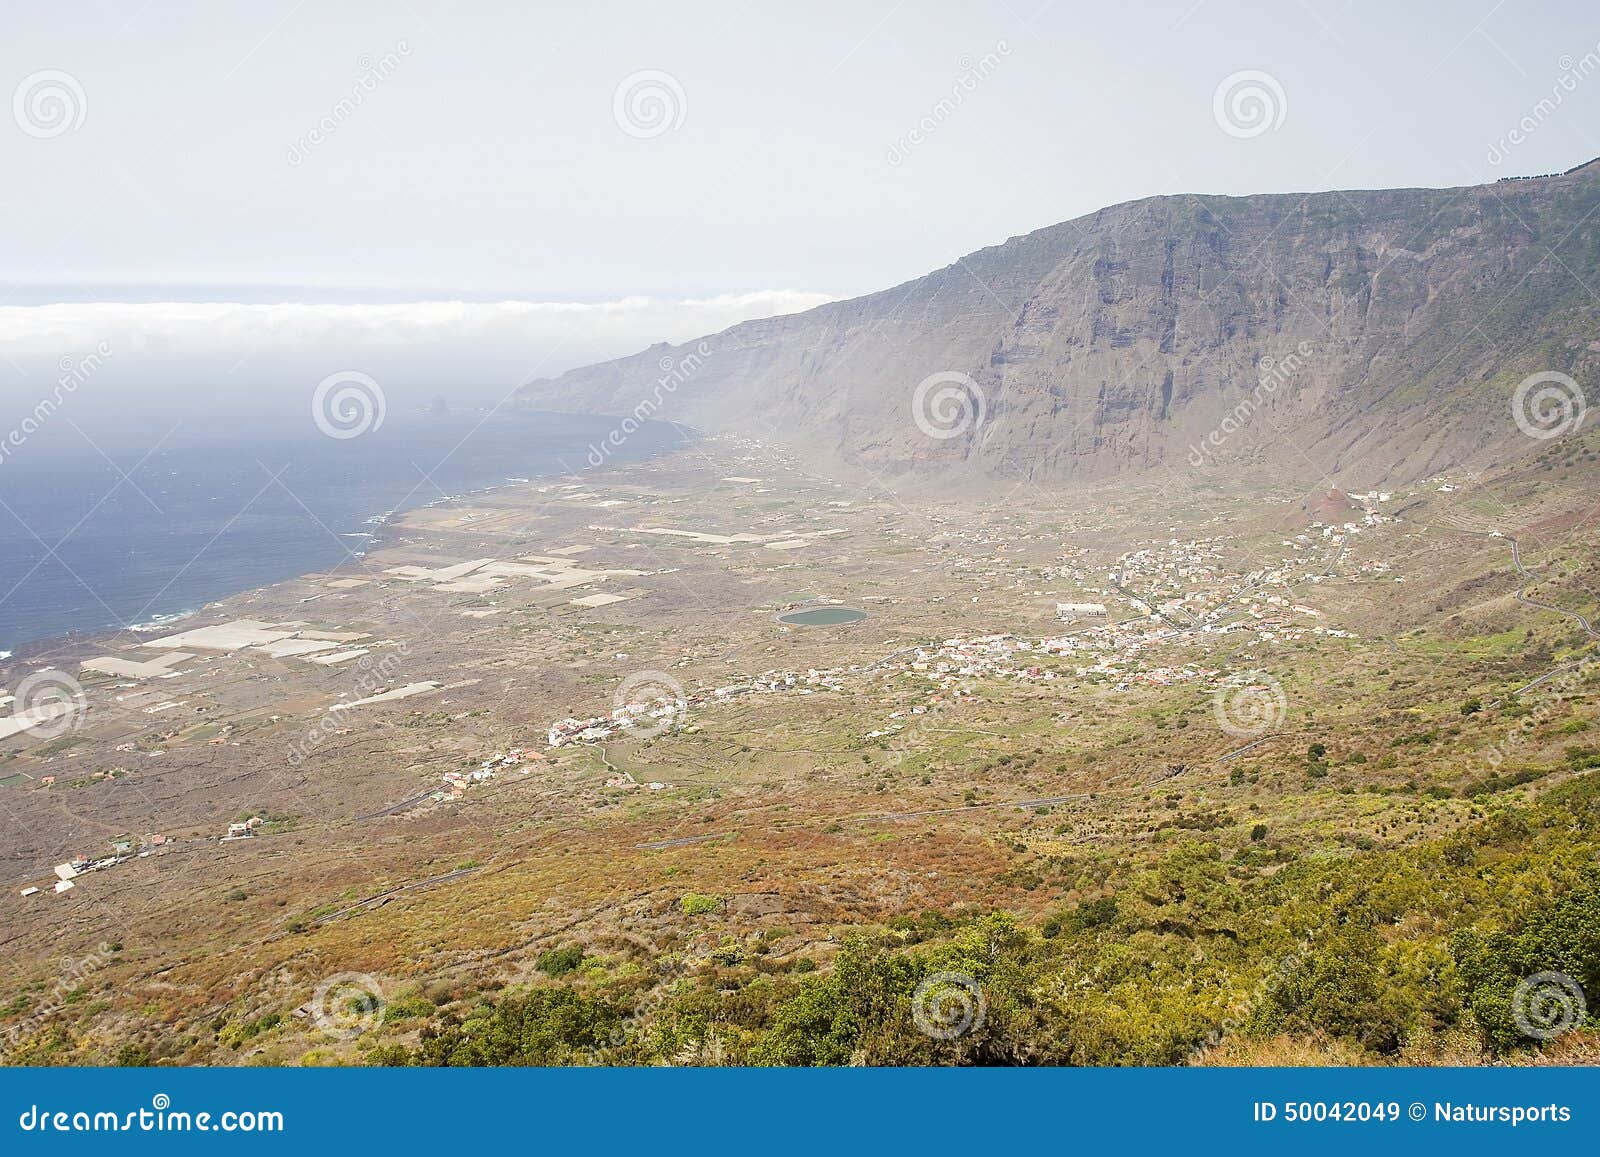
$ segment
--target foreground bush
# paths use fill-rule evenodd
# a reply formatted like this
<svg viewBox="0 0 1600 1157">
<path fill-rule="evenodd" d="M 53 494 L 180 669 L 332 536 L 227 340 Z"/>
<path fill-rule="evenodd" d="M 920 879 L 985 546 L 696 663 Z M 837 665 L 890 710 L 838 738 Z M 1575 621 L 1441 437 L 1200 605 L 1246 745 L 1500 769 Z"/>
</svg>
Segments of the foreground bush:
<svg viewBox="0 0 1600 1157">
<path fill-rule="evenodd" d="M 1536 973 L 1561 972 L 1600 1001 L 1600 780 L 1585 775 L 1552 791 L 1533 807 L 1509 808 L 1446 840 L 1341 860 L 1294 863 L 1267 879 L 1225 863 L 1214 845 L 1179 844 L 1154 866 L 1112 880 L 1109 893 L 1062 911 L 1032 929 L 1001 913 L 959 920 L 931 914 L 849 934 L 827 969 L 806 973 L 728 944 L 694 971 L 657 979 L 548 984 L 429 1026 L 418 1046 L 375 1049 L 377 1063 L 436 1064 L 719 1063 L 788 1065 L 905 1064 L 1179 1064 L 1250 1053 L 1249 1040 L 1277 1056 L 1304 1040 L 1311 1055 L 1379 1063 L 1465 1035 L 1491 1055 L 1517 1056 L 1542 1045 L 1516 1022 L 1517 987 Z"/>
</svg>

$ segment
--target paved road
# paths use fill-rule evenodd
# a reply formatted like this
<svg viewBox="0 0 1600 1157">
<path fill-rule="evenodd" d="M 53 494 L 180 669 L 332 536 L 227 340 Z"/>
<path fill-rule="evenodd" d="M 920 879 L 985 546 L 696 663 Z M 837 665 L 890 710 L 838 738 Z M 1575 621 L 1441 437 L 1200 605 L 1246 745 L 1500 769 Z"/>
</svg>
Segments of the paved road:
<svg viewBox="0 0 1600 1157">
<path fill-rule="evenodd" d="M 420 805 L 430 797 L 435 789 L 430 788 L 414 796 L 383 808 L 379 810 L 354 817 L 354 822 L 363 822 L 400 813 Z"/>
<path fill-rule="evenodd" d="M 477 871 L 477 868 L 462 868 L 451 872 L 387 890 L 355 902 L 344 908 L 315 919 L 312 924 L 323 924 L 378 901 L 409 891 L 456 880 Z"/>
<path fill-rule="evenodd" d="M 1334 575 L 1352 536 L 1347 532 L 1345 532 L 1331 561 L 1324 572 L 1325 577 Z"/>
<path fill-rule="evenodd" d="M 1513 563 L 1517 573 L 1527 581 L 1514 593 L 1518 602 L 1531 608 L 1548 611 L 1573 620 L 1579 625 L 1590 638 L 1600 641 L 1600 635 L 1588 618 L 1579 613 L 1529 598 L 1525 593 L 1537 578 L 1522 563 L 1520 541 L 1511 535 L 1497 535 L 1451 527 L 1438 527 L 1425 524 L 1416 524 L 1430 530 L 1443 530 L 1447 532 L 1483 538 L 1502 538 L 1510 544 Z M 1561 665 L 1511 692 L 1509 698 L 1519 697 L 1527 691 L 1581 664 L 1580 663 Z"/>
<path fill-rule="evenodd" d="M 1268 742 L 1274 736 L 1268 735 L 1226 753 L 1213 761 L 1218 765 Z"/>
<path fill-rule="evenodd" d="M 1524 605 L 1553 612 L 1576 621 L 1590 638 L 1600 641 L 1600 632 L 1596 631 L 1588 619 L 1581 614 L 1528 598 L 1524 592 L 1534 583 L 1535 578 L 1523 565 L 1520 554 L 1520 542 L 1511 536 L 1506 536 L 1511 546 L 1513 562 L 1519 574 L 1528 580 L 1516 593 L 1517 600 Z"/>
<path fill-rule="evenodd" d="M 1525 592 L 1537 579 L 1523 564 L 1519 539 L 1509 535 L 1467 530 L 1455 527 L 1439 526 L 1418 523 L 1425 529 L 1482 538 L 1499 538 L 1509 543 L 1515 570 L 1526 580 L 1515 594 L 1517 601 L 1523 605 L 1557 614 L 1577 622 L 1590 638 L 1600 641 L 1600 631 L 1596 630 L 1588 618 L 1579 613 L 1529 598 Z"/>
<path fill-rule="evenodd" d="M 731 832 L 718 833 L 696 836 L 675 838 L 638 844 L 634 845 L 634 849 L 645 850 L 660 850 L 685 846 L 721 839 L 731 836 Z"/>
<path fill-rule="evenodd" d="M 1028 809 L 1055 805 L 1089 798 L 1084 794 L 1011 801 L 997 803 L 979 804 L 897 813 L 883 813 L 854 817 L 858 820 L 896 820 L 980 810 L 1002 808 Z"/>
<path fill-rule="evenodd" d="M 1577 669 L 1583 666 L 1583 662 L 1565 664 L 1552 670 L 1511 692 L 1512 697 L 1520 696 L 1527 691 L 1569 671 Z"/>
</svg>

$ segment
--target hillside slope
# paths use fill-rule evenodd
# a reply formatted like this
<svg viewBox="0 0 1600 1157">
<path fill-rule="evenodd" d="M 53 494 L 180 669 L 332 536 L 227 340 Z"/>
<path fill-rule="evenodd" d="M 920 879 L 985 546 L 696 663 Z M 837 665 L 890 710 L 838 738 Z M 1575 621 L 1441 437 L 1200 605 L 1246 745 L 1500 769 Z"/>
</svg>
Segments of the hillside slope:
<svg viewBox="0 0 1600 1157">
<path fill-rule="evenodd" d="M 893 289 L 784 317 L 748 322 L 697 342 L 652 349 L 525 386 L 520 401 L 541 408 L 661 417 L 698 427 L 784 441 L 823 458 L 895 474 L 920 471 L 1057 481 L 1100 480 L 1128 471 L 1255 466 L 1354 485 L 1391 483 L 1529 448 L 1508 407 L 1516 383 L 1535 371 L 1558 371 L 1586 382 L 1600 359 L 1600 162 L 1561 175 L 1457 189 L 1372 191 L 1243 197 L 1169 196 L 1130 202 L 1010 240 Z M 982 397 L 957 411 L 934 385 L 918 400 L 918 383 L 941 372 L 957 393 Z"/>
</svg>

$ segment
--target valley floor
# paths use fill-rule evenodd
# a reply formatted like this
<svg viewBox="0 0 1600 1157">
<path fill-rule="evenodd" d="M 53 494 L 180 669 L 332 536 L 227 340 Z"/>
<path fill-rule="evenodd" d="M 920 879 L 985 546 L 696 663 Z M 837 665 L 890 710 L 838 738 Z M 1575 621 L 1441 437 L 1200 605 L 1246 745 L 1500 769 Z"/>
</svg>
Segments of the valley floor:
<svg viewBox="0 0 1600 1157">
<path fill-rule="evenodd" d="M 1382 494 L 1215 489 L 1202 474 L 1069 495 L 1022 486 L 955 501 L 816 477 L 776 449 L 724 437 L 652 463 L 519 486 L 410 513 L 375 550 L 338 568 L 225 600 L 160 634 L 62 642 L 0 663 L 10 695 L 43 669 L 68 692 L 0 734 L 0 939 L 11 966 L 0 980 L 0 1049 L 14 1063 L 1200 1063 L 1593 1062 L 1582 992 L 1600 993 L 1600 748 L 1595 739 L 1596 514 L 1580 463 L 1539 460 L 1493 479 L 1436 479 Z M 1528 1007 L 1554 1012 L 1557 1033 L 1526 1025 Z"/>
</svg>

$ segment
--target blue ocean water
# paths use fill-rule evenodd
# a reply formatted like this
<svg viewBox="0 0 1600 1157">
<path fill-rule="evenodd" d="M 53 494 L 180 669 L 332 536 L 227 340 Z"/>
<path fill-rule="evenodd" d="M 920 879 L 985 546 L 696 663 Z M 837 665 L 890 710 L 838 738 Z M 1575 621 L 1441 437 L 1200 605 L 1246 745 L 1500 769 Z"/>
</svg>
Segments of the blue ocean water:
<svg viewBox="0 0 1600 1157">
<path fill-rule="evenodd" d="M 521 411 L 491 414 L 466 411 L 441 414 L 391 412 L 379 428 L 349 439 L 328 438 L 308 421 L 154 424 L 57 421 L 0 460 L 0 654 L 29 641 L 74 633 L 118 629 L 192 611 L 220 597 L 337 564 L 368 545 L 386 515 L 502 483 L 585 470 L 589 445 L 601 442 L 615 419 Z M 682 434 L 667 424 L 647 424 L 608 456 L 613 464 L 639 460 L 682 443 Z"/>
</svg>

